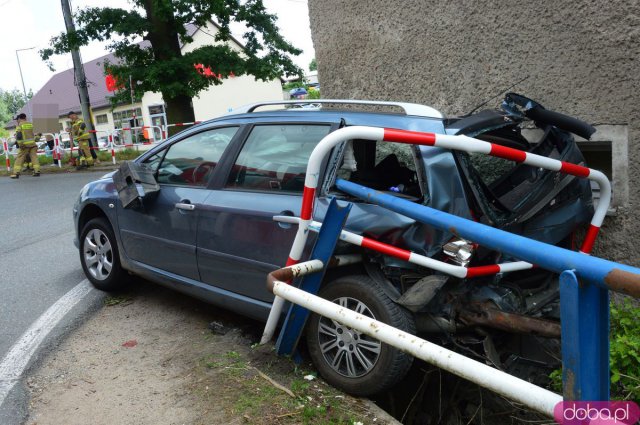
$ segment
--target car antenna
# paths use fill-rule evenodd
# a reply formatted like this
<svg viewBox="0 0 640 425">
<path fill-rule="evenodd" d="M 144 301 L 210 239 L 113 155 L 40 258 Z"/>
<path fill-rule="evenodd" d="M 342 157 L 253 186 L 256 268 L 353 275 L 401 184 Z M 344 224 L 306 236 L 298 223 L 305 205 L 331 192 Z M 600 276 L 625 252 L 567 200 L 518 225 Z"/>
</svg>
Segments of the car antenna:
<svg viewBox="0 0 640 425">
<path fill-rule="evenodd" d="M 474 108 L 468 113 L 463 117 L 465 117 L 469 116 L 473 113 L 480 108 L 484 106 L 491 101 L 506 92 L 507 92 L 516 86 L 529 78 L 529 74 L 523 78 L 506 89 L 500 92 L 496 95 L 490 98 L 484 102 L 480 104 Z"/>
</svg>

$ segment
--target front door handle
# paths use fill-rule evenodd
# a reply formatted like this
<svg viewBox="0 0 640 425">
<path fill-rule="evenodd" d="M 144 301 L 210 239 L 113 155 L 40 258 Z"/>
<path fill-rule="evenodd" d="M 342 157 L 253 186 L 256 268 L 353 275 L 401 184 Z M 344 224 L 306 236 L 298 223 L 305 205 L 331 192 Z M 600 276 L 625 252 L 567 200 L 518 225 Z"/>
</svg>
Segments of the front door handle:
<svg viewBox="0 0 640 425">
<path fill-rule="evenodd" d="M 195 210 L 196 206 L 188 201 L 184 201 L 182 202 L 176 203 L 175 206 L 178 209 L 182 210 L 191 211 Z"/>
</svg>

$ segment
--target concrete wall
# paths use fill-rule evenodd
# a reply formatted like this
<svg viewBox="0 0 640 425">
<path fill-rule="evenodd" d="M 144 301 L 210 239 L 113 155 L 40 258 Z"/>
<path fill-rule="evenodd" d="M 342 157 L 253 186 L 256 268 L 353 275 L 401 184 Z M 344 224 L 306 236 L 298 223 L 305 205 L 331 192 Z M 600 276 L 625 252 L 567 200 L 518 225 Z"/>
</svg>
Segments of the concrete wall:
<svg viewBox="0 0 640 425">
<path fill-rule="evenodd" d="M 619 152 L 613 162 L 629 161 L 628 198 L 618 209 L 616 216 L 607 218 L 597 248 L 603 256 L 639 266 L 640 254 L 635 236 L 640 235 L 640 217 L 632 209 L 639 203 L 640 169 L 637 165 L 640 158 L 640 98 L 640 75 L 638 68 L 640 57 L 640 5 L 638 0 L 623 2 L 601 0 L 560 2 L 549 0 L 518 2 L 476 0 L 424 1 L 352 0 L 309 0 L 310 20 L 323 97 L 411 101 L 431 105 L 450 116 L 464 113 L 525 77 L 530 77 L 513 89 L 553 109 L 573 115 L 595 124 L 615 124 L 628 131 L 628 158 Z M 487 106 L 497 106 L 496 99 Z"/>
</svg>

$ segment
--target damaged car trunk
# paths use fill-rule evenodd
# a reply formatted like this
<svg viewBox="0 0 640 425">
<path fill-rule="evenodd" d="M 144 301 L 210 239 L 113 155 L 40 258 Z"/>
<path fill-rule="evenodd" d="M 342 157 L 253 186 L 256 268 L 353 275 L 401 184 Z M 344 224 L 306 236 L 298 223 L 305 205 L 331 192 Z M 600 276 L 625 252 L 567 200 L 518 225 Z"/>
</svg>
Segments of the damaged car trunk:
<svg viewBox="0 0 640 425">
<path fill-rule="evenodd" d="M 385 289 L 387 295 L 414 314 L 417 331 L 439 337 L 444 345 L 450 345 L 484 359 L 500 369 L 542 385 L 548 384 L 548 374 L 560 365 L 559 342 L 560 337 L 558 276 L 545 270 L 535 269 L 464 279 L 447 276 L 368 250 L 367 274 Z M 352 140 L 357 170 L 346 176 L 348 180 L 382 191 L 387 191 L 418 203 L 547 243 L 573 249 L 575 232 L 588 224 L 593 214 L 591 187 L 587 180 L 491 156 L 422 146 L 412 147 L 409 151 L 416 161 L 416 167 L 409 166 L 411 158 L 396 151 L 384 156 L 369 143 L 361 143 Z M 559 114 L 534 121 L 527 118 L 524 107 L 513 104 L 515 96 L 519 103 L 534 102 L 515 94 L 508 94 L 501 110 L 485 110 L 471 116 L 445 121 L 446 134 L 469 136 L 503 146 L 583 166 L 585 161 L 571 134 L 560 128 L 554 120 Z M 367 213 L 359 218 L 361 206 L 354 209 L 347 223 L 349 230 L 426 256 L 466 267 L 486 266 L 517 260 L 418 222 L 382 215 L 372 224 Z M 588 124 L 571 119 L 581 124 L 570 129 L 590 137 Z M 538 130 L 533 140 L 524 137 L 521 129 L 534 127 Z"/>
</svg>

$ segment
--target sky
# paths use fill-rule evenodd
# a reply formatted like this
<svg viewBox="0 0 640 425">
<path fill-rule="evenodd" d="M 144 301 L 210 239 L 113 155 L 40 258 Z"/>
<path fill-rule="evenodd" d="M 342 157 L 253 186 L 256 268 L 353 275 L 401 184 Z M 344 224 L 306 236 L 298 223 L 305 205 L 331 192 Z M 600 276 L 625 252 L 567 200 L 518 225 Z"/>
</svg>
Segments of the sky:
<svg viewBox="0 0 640 425">
<path fill-rule="evenodd" d="M 71 54 L 56 56 L 51 58 L 56 72 L 51 72 L 38 55 L 38 50 L 49 46 L 50 37 L 57 35 L 65 29 L 60 0 L 0 0 L 0 14 L 3 18 L 0 27 L 0 89 L 6 90 L 23 89 L 15 50 L 35 47 L 35 49 L 18 51 L 19 61 L 26 91 L 33 90 L 34 94 L 56 73 L 72 67 Z M 268 12 L 276 15 L 282 35 L 295 46 L 303 50 L 302 54 L 294 58 L 294 62 L 304 70 L 308 70 L 308 66 L 314 55 L 309 25 L 307 0 L 263 0 Z M 82 61 L 87 62 L 108 53 L 103 44 L 95 42 L 81 49 Z M 105 0 L 70 0 L 73 11 L 89 6 L 98 7 L 105 5 Z M 126 0 L 108 0 L 109 7 L 131 8 Z M 241 41 L 240 34 L 234 34 Z M 25 22 L 31 22 L 25 28 Z"/>
</svg>

